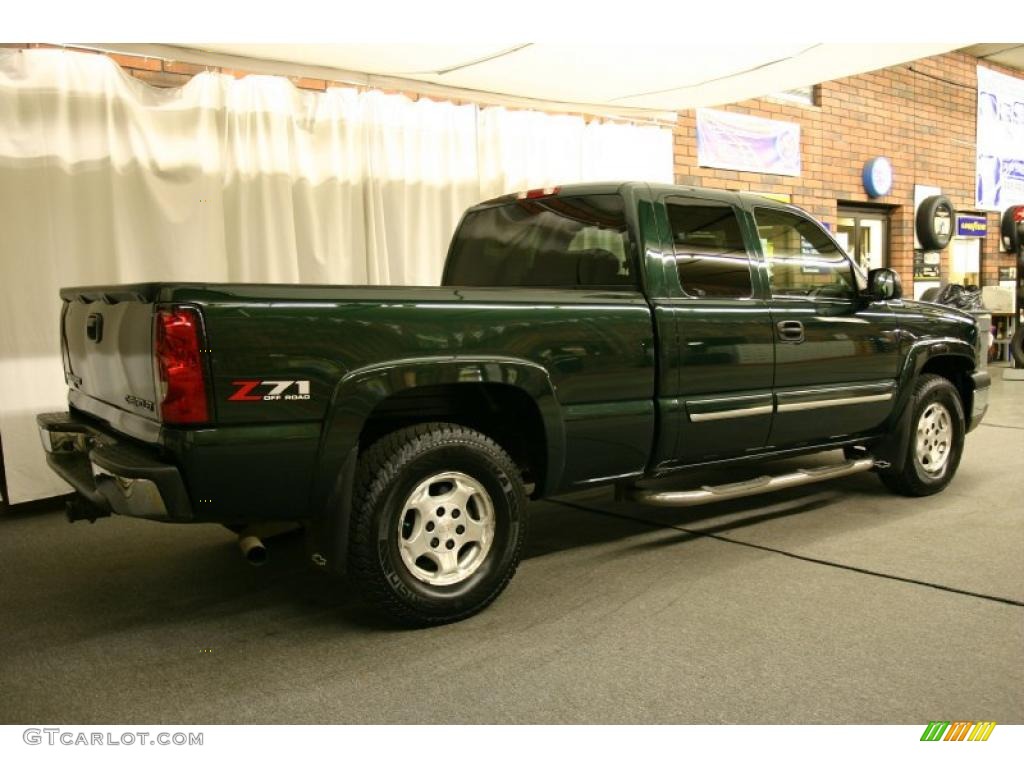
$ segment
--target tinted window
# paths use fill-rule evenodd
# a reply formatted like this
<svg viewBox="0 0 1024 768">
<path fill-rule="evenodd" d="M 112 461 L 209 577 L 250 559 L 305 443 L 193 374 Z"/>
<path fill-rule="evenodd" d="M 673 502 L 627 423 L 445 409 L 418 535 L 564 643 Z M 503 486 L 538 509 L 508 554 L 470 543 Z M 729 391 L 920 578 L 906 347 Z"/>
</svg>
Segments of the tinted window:
<svg viewBox="0 0 1024 768">
<path fill-rule="evenodd" d="M 447 285 L 506 287 L 520 286 L 630 288 L 637 285 L 632 267 L 623 200 L 618 194 L 519 200 L 469 213 L 455 236 L 445 281 Z"/>
<path fill-rule="evenodd" d="M 756 209 L 755 216 L 759 235 L 769 271 L 772 295 L 850 298 L 855 294 L 855 282 L 851 263 L 816 223 L 792 213 L 769 209 Z"/>
<path fill-rule="evenodd" d="M 679 280 L 684 291 L 693 297 L 742 298 L 752 295 L 750 264 L 737 215 L 729 205 L 668 203 L 667 208 L 673 236 Z"/>
</svg>

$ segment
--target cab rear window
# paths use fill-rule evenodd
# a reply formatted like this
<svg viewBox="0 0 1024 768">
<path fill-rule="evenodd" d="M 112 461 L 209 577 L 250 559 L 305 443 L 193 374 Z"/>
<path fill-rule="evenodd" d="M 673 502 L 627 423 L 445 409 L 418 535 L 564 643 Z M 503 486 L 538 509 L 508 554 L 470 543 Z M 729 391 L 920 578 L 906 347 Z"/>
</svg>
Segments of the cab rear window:
<svg viewBox="0 0 1024 768">
<path fill-rule="evenodd" d="M 637 282 L 632 263 L 624 202 L 617 194 L 522 199 L 468 213 L 454 239 L 444 283 L 451 286 L 635 289 Z"/>
</svg>

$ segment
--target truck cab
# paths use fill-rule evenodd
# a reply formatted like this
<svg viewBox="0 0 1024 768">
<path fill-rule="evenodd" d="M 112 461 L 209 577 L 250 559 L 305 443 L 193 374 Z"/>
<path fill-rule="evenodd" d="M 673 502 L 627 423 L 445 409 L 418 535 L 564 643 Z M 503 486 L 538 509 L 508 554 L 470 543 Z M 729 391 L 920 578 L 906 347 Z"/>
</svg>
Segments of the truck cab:
<svg viewBox="0 0 1024 768">
<path fill-rule="evenodd" d="M 643 413 L 620 398 L 607 397 L 603 412 L 622 410 L 615 430 L 623 441 L 634 430 L 637 445 L 653 444 L 638 474 L 663 474 L 686 466 L 869 442 L 885 433 L 910 381 L 937 352 L 931 337 L 947 338 L 931 368 L 941 369 L 955 382 L 967 408 L 968 432 L 981 420 L 987 401 L 973 392 L 985 388 L 987 374 L 969 378 L 977 366 L 979 341 L 972 317 L 959 311 L 903 300 L 896 274 L 880 269 L 873 280 L 850 259 L 822 225 L 799 208 L 756 195 L 686 187 L 639 184 L 576 185 L 502 197 L 469 210 L 456 234 L 443 280 L 447 286 L 497 287 L 510 279 L 485 261 L 466 265 L 461 255 L 486 239 L 483 229 L 515 200 L 517 210 L 534 209 L 525 219 L 577 215 L 585 207 L 613 206 L 609 201 L 622 199 L 621 217 L 632 234 L 632 246 L 616 247 L 607 238 L 607 224 L 594 217 L 594 233 L 580 232 L 557 247 L 580 263 L 560 277 L 586 300 L 594 295 L 583 276 L 603 273 L 615 276 L 600 287 L 623 307 L 642 300 L 651 308 L 647 322 L 634 316 L 632 338 L 617 328 L 623 344 L 638 343 L 653 363 L 643 384 L 653 386 L 653 412 Z M 524 282 L 554 284 L 556 276 L 522 273 Z M 636 266 L 609 271 L 606 263 L 625 263 L 629 247 Z M 606 248 L 573 247 L 589 238 Z M 516 249 L 501 243 L 502 260 Z"/>
</svg>

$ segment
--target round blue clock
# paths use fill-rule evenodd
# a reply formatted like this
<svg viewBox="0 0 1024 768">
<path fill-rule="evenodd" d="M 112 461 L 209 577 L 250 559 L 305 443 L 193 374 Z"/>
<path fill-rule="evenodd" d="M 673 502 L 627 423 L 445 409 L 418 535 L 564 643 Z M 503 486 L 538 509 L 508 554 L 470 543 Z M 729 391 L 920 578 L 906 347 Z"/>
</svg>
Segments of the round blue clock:
<svg viewBox="0 0 1024 768">
<path fill-rule="evenodd" d="M 891 164 L 888 158 L 880 156 L 869 160 L 864 166 L 862 176 L 864 188 L 870 197 L 880 197 L 886 195 L 891 191 L 893 180 L 893 172 Z"/>
</svg>

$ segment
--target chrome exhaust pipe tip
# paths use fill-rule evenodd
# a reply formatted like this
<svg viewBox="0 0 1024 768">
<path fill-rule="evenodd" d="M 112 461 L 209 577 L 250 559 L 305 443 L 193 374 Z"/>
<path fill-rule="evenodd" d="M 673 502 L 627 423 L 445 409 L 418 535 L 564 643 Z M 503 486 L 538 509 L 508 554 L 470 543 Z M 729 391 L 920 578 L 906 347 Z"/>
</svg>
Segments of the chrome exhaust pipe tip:
<svg viewBox="0 0 1024 768">
<path fill-rule="evenodd" d="M 239 547 L 245 560 L 254 566 L 260 566 L 266 563 L 267 559 L 267 551 L 265 546 L 261 539 L 255 536 L 247 535 L 239 536 Z"/>
</svg>

